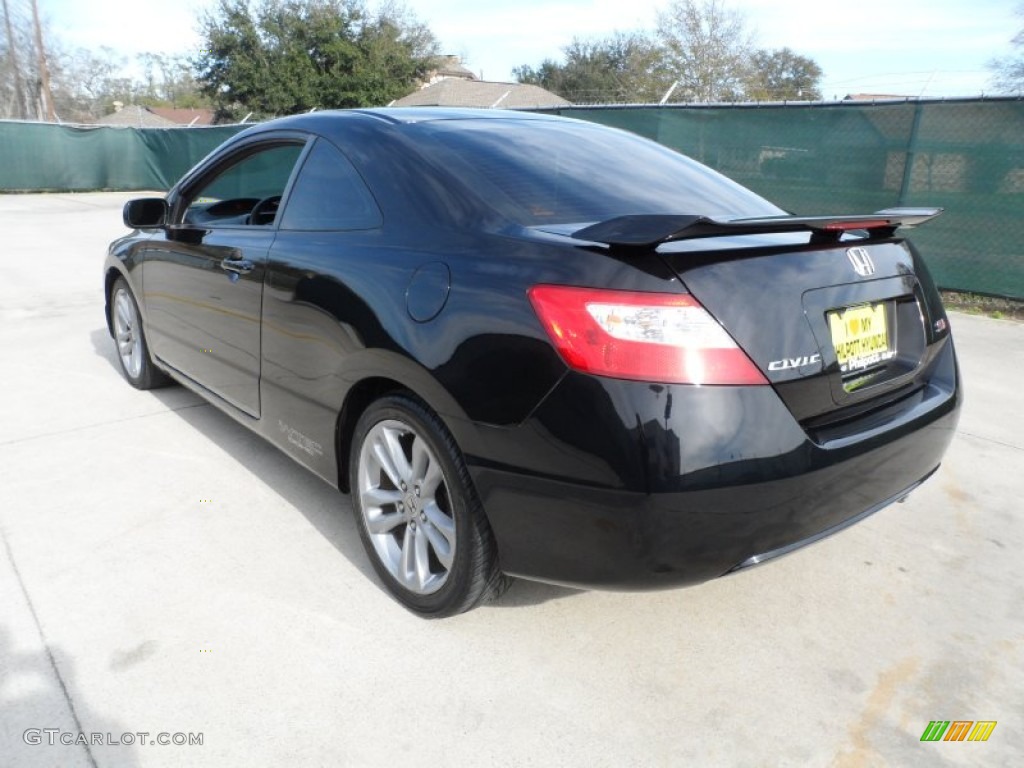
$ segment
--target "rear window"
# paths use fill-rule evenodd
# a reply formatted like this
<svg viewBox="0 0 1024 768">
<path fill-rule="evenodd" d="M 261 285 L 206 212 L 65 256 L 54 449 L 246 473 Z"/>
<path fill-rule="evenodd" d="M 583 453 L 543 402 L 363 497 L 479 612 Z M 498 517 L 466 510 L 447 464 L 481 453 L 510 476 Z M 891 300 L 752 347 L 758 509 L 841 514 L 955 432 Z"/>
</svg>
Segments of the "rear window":
<svg viewBox="0 0 1024 768">
<path fill-rule="evenodd" d="M 701 164 L 653 142 L 622 131 L 574 121 L 480 119 L 429 121 L 408 126 L 423 151 L 460 178 L 477 196 L 509 218 L 525 226 L 598 221 L 629 214 L 695 214 L 717 217 L 778 215 L 785 212 L 754 193 Z"/>
</svg>

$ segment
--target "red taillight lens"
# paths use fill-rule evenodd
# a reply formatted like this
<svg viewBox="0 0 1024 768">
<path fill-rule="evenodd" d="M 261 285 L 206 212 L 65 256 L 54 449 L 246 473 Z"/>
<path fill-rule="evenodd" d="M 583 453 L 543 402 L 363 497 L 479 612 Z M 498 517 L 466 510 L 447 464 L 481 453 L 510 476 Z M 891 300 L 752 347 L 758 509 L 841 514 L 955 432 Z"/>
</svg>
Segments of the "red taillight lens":
<svg viewBox="0 0 1024 768">
<path fill-rule="evenodd" d="M 539 284 L 529 289 L 528 296 L 556 349 L 568 365 L 577 370 L 605 376 L 651 382 L 720 385 L 767 385 L 766 379 L 738 345 L 697 300 L 689 295 L 631 292 Z"/>
</svg>

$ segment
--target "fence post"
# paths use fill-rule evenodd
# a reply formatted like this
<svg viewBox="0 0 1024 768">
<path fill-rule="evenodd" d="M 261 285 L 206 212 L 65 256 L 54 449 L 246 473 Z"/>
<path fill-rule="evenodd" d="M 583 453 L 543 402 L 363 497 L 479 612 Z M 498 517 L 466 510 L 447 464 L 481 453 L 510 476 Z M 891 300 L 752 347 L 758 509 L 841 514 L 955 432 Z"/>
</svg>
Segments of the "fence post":
<svg viewBox="0 0 1024 768">
<path fill-rule="evenodd" d="M 922 103 L 916 102 L 912 124 L 907 144 L 902 182 L 897 204 L 897 206 L 906 206 L 906 199 L 909 194 L 912 181 L 912 175 L 919 129 L 923 108 Z"/>
</svg>

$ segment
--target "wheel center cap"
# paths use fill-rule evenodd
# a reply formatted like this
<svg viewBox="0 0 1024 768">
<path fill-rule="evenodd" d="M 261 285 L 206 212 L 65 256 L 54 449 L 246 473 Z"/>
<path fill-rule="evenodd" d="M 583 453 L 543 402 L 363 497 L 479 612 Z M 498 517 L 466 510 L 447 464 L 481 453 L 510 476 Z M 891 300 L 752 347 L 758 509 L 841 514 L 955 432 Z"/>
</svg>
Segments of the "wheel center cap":
<svg viewBox="0 0 1024 768">
<path fill-rule="evenodd" d="M 417 508 L 417 501 L 414 495 L 410 494 L 405 497 L 405 504 L 407 508 L 413 512 L 415 512 Z"/>
</svg>

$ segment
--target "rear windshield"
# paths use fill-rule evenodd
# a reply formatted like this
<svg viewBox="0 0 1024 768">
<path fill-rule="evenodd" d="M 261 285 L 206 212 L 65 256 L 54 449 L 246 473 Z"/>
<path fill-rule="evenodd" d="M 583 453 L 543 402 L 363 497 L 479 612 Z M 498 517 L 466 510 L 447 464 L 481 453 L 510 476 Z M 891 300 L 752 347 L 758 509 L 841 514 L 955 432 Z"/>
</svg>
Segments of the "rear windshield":
<svg viewBox="0 0 1024 768">
<path fill-rule="evenodd" d="M 627 214 L 695 214 L 716 217 L 779 215 L 784 211 L 711 169 L 651 141 L 618 130 L 575 121 L 480 119 L 429 121 L 408 126 L 422 150 L 460 178 L 480 199 L 511 219 L 525 226 L 599 221 Z"/>
</svg>

